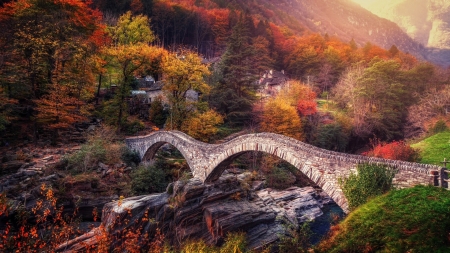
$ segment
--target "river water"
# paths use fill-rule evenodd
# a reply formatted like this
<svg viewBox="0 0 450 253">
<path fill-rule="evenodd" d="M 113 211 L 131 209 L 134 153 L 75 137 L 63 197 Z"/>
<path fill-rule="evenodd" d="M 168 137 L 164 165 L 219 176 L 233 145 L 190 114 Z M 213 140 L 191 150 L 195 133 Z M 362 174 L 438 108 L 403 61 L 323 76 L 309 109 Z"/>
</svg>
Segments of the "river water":
<svg viewBox="0 0 450 253">
<path fill-rule="evenodd" d="M 332 202 L 332 203 L 324 205 L 322 209 L 323 215 L 319 217 L 317 217 L 314 221 L 310 223 L 310 229 L 312 233 L 311 240 L 311 244 L 314 245 L 316 244 L 327 234 L 330 229 L 333 218 L 333 217 L 337 215 L 342 219 L 345 217 L 345 213 L 343 211 L 336 203 Z"/>
</svg>

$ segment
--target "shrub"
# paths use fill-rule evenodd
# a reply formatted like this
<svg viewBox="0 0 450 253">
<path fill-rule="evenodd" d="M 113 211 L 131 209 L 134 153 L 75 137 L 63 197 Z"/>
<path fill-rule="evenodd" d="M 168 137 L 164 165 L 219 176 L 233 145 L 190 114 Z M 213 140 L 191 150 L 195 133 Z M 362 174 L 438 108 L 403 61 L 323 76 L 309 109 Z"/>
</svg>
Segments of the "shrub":
<svg viewBox="0 0 450 253">
<path fill-rule="evenodd" d="M 129 148 L 125 147 L 122 148 L 122 153 L 121 157 L 122 161 L 128 165 L 129 166 L 136 167 L 141 161 L 139 154 L 137 151 L 131 150 Z"/>
<path fill-rule="evenodd" d="M 164 192 L 169 182 L 166 179 L 167 175 L 161 167 L 156 165 L 152 166 L 145 166 L 141 165 L 135 170 L 131 174 L 131 187 L 133 194 L 137 195 L 141 195 L 153 193 L 157 193 Z"/>
<path fill-rule="evenodd" d="M 105 141 L 100 139 L 90 141 L 86 144 L 82 145 L 81 149 L 68 157 L 68 164 L 69 168 L 73 168 L 77 171 L 85 171 L 93 168 L 98 165 L 99 162 L 105 162 L 107 155 L 107 151 L 105 147 Z"/>
<path fill-rule="evenodd" d="M 15 210 L 10 210 L 12 207 L 4 203 L 4 199 L 0 193 L 0 214 L 2 221 L 6 221 L 0 237 L 0 252 L 54 252 L 55 248 L 59 245 L 66 242 L 74 236 L 79 230 L 78 221 L 72 217 L 77 216 L 77 207 L 71 215 L 63 215 L 63 208 L 57 205 L 57 200 L 52 188 L 42 183 L 40 190 L 40 196 L 35 202 L 30 212 L 22 206 Z M 10 211 L 15 213 L 8 214 Z"/>
<path fill-rule="evenodd" d="M 388 192 L 392 187 L 392 183 L 395 173 L 392 169 L 386 166 L 373 165 L 369 164 L 360 164 L 357 168 L 357 174 L 352 174 L 346 179 L 339 179 L 339 183 L 348 201 L 349 209 L 353 210 L 357 207 L 365 203 L 371 198 Z"/>
<path fill-rule="evenodd" d="M 407 161 L 414 162 L 420 160 L 420 153 L 416 150 L 411 147 L 403 141 L 396 141 L 389 143 L 381 143 L 376 140 L 372 142 L 372 148 L 370 151 L 363 153 L 363 155 L 382 158 L 387 159 Z"/>
<path fill-rule="evenodd" d="M 132 121 L 124 121 L 122 127 L 123 130 L 128 134 L 134 134 L 138 132 L 143 130 L 145 127 L 144 123 L 139 120 L 134 120 Z"/>
<path fill-rule="evenodd" d="M 212 246 L 207 245 L 204 241 L 190 241 L 183 244 L 179 252 L 188 253 L 241 253 L 248 252 L 246 249 L 246 242 L 245 233 L 241 232 L 235 232 L 231 233 L 228 233 L 225 239 L 225 243 L 220 248 Z"/>
<path fill-rule="evenodd" d="M 289 252 L 304 253 L 309 252 L 308 249 L 311 245 L 310 244 L 312 232 L 310 228 L 310 224 L 308 222 L 304 222 L 297 231 L 292 228 L 288 228 L 287 232 L 292 236 L 284 236 L 280 238 L 280 242 L 278 246 L 278 252 Z"/>
<path fill-rule="evenodd" d="M 374 198 L 354 211 L 340 224 L 332 227 L 329 237 L 318 245 L 315 252 L 326 252 L 330 253 L 349 252 L 450 252 L 450 217 L 447 210 L 450 205 L 450 191 L 432 186 L 417 186 L 412 188 L 392 191 L 385 195 Z"/>
<path fill-rule="evenodd" d="M 123 145 L 118 143 L 114 142 L 114 138 L 115 134 L 113 130 L 107 127 L 102 127 L 94 132 L 92 135 L 88 136 L 86 143 L 81 146 L 81 149 L 69 156 L 64 158 L 67 162 L 68 168 L 73 169 L 78 172 L 84 171 L 96 168 L 99 162 L 108 164 L 112 164 L 121 162 L 120 158 L 121 158 L 123 150 Z"/>
<path fill-rule="evenodd" d="M 442 120 L 437 121 L 434 126 L 430 129 L 430 133 L 432 134 L 436 134 L 438 133 L 447 131 L 449 129 L 445 121 L 441 119 Z"/>
</svg>

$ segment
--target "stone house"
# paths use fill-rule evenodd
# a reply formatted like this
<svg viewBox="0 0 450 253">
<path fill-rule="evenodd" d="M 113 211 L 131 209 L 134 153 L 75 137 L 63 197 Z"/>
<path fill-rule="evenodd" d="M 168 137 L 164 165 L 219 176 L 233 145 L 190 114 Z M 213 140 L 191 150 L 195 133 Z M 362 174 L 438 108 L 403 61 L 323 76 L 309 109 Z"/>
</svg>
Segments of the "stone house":
<svg viewBox="0 0 450 253">
<path fill-rule="evenodd" d="M 259 88 L 260 86 L 260 92 L 262 96 L 272 96 L 276 94 L 288 84 L 289 80 L 283 69 L 282 71 L 268 70 L 261 77 L 258 82 Z"/>
<path fill-rule="evenodd" d="M 136 78 L 138 85 L 138 90 L 133 90 L 131 95 L 133 99 L 135 96 L 140 98 L 141 103 L 148 104 L 148 105 L 154 101 L 159 97 L 163 100 L 163 103 L 167 103 L 167 100 L 164 95 L 162 89 L 164 85 L 164 81 L 156 81 L 152 76 L 148 76 L 143 78 Z M 199 97 L 200 97 L 201 93 L 193 90 L 188 90 L 186 95 L 186 99 L 192 101 L 198 101 Z"/>
</svg>

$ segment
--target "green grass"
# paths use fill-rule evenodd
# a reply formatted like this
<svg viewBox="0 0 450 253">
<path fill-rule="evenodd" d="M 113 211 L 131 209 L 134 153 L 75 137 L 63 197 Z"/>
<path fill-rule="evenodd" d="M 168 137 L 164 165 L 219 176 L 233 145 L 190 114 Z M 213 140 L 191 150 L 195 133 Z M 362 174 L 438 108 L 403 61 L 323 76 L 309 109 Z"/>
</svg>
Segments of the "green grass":
<svg viewBox="0 0 450 253">
<path fill-rule="evenodd" d="M 450 159 L 450 131 L 445 131 L 447 132 L 442 132 L 434 135 L 423 140 L 410 146 L 414 148 L 420 150 L 421 159 L 420 162 L 422 163 L 429 164 L 442 165 L 441 161 L 445 158 Z"/>
<path fill-rule="evenodd" d="M 450 252 L 450 190 L 429 186 L 417 186 L 413 188 L 392 191 L 385 195 L 373 199 L 355 210 L 341 223 L 336 227 L 332 229 L 333 235 L 319 244 L 315 252 Z"/>
</svg>

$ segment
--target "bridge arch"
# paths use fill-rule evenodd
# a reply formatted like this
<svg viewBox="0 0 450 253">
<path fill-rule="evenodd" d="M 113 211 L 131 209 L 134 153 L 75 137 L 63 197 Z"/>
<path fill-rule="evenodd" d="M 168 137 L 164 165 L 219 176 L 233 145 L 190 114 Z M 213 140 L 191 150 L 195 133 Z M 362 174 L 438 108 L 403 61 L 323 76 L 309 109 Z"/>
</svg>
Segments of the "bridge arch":
<svg viewBox="0 0 450 253">
<path fill-rule="evenodd" d="M 166 144 L 169 144 L 176 148 L 182 155 L 185 159 L 190 169 L 193 165 L 189 157 L 192 152 L 189 150 L 189 146 L 187 142 L 177 137 L 172 134 L 167 134 L 169 135 L 160 136 L 156 138 L 153 138 L 149 141 L 142 145 L 138 148 L 134 148 L 132 149 L 138 152 L 142 161 L 150 161 L 154 159 L 157 152 L 160 148 Z M 166 132 L 169 133 L 171 132 Z"/>
<path fill-rule="evenodd" d="M 243 135 L 220 144 L 209 144 L 198 141 L 179 131 L 159 131 L 149 135 L 129 138 L 125 141 L 129 148 L 137 151 L 142 159 L 151 159 L 159 148 L 165 143 L 169 143 L 178 149 L 186 160 L 193 175 L 207 183 L 218 179 L 228 164 L 241 155 L 247 152 L 258 151 L 274 155 L 290 163 L 323 189 L 344 211 L 348 211 L 348 204 L 337 179 L 348 177 L 351 173 L 356 172 L 356 165 L 363 163 L 386 165 L 398 170 L 393 183 L 399 188 L 410 187 L 419 184 L 434 184 L 441 179 L 443 174 L 442 169 L 438 166 L 413 163 L 339 153 L 318 148 L 291 138 L 282 135 L 271 133 L 262 133 Z M 445 185 L 444 180 L 439 185 Z"/>
</svg>

